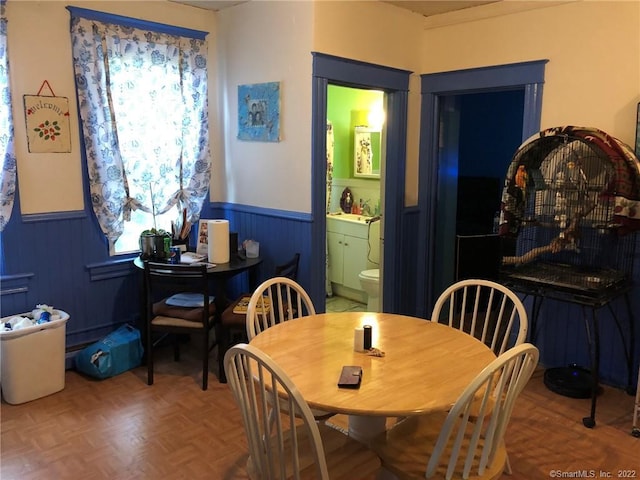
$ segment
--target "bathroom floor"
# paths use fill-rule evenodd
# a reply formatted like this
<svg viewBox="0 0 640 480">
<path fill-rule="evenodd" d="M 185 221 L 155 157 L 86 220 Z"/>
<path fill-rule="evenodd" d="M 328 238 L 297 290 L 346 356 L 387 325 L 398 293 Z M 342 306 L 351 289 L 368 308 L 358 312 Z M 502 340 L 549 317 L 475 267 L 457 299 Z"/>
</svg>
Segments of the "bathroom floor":
<svg viewBox="0 0 640 480">
<path fill-rule="evenodd" d="M 361 312 L 367 310 L 366 304 L 358 302 L 343 297 L 335 296 L 326 298 L 326 312 L 341 312 L 350 311 Z"/>
</svg>

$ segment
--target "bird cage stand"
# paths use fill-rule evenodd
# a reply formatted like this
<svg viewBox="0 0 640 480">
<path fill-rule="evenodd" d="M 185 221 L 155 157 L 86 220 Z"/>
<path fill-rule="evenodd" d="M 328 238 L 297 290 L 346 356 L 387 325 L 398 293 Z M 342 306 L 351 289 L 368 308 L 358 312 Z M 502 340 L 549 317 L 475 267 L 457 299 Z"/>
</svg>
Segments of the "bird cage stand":
<svg viewBox="0 0 640 480">
<path fill-rule="evenodd" d="M 596 401 L 599 389 L 600 341 L 599 310 L 605 307 L 609 310 L 622 340 L 628 371 L 628 390 L 631 390 L 635 339 L 633 314 L 629 298 L 636 245 L 634 233 L 640 229 L 640 162 L 627 145 L 595 128 L 566 126 L 545 130 L 525 141 L 516 152 L 508 170 L 503 191 L 499 231 L 502 242 L 500 277 L 503 283 L 516 291 L 533 297 L 530 334 L 534 339 L 541 305 L 546 298 L 581 305 L 589 348 L 591 378 L 591 415 L 583 418 L 583 424 L 590 429 L 595 425 Z M 620 298 L 624 300 L 628 314 L 628 344 L 620 321 L 610 303 Z"/>
</svg>

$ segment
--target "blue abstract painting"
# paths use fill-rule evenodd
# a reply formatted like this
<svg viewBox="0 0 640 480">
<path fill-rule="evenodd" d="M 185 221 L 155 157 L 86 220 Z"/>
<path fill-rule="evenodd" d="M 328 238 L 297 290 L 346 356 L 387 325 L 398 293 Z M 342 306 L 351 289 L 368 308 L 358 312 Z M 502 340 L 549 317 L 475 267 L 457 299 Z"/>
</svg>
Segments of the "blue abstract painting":
<svg viewBox="0 0 640 480">
<path fill-rule="evenodd" d="M 249 141 L 280 142 L 280 82 L 270 82 L 260 84 L 238 85 L 238 139 Z"/>
</svg>

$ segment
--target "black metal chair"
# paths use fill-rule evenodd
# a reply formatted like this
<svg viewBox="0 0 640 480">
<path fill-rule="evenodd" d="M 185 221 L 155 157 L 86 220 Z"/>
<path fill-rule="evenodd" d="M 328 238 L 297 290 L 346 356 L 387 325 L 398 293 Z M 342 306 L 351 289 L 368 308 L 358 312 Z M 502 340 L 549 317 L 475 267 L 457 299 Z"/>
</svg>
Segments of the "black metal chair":
<svg viewBox="0 0 640 480">
<path fill-rule="evenodd" d="M 180 336 L 195 334 L 199 336 L 202 359 L 202 387 L 205 391 L 208 386 L 209 352 L 217 344 L 210 342 L 210 332 L 215 326 L 215 304 L 209 294 L 209 285 L 206 265 L 187 265 L 145 262 L 144 266 L 146 295 L 146 325 L 145 350 L 148 374 L 148 384 L 153 385 L 154 370 L 153 351 L 155 346 L 168 335 L 172 335 L 175 362 L 180 360 Z"/>
</svg>

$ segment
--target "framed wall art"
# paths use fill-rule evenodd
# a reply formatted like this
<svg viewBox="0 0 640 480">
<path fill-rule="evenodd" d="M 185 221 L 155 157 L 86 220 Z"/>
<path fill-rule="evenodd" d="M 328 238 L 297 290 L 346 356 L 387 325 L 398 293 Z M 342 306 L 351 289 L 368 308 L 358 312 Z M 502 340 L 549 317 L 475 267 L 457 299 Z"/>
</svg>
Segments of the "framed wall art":
<svg viewBox="0 0 640 480">
<path fill-rule="evenodd" d="M 354 176 L 368 178 L 380 178 L 381 131 L 365 126 L 356 126 L 354 130 Z"/>
<path fill-rule="evenodd" d="M 270 82 L 257 84 L 243 85 L 238 85 L 238 139 L 247 141 L 280 142 L 280 82 Z"/>
<path fill-rule="evenodd" d="M 198 237 L 196 249 L 196 253 L 200 255 L 208 255 L 208 220 L 204 220 L 200 219 L 198 226 Z"/>
<path fill-rule="evenodd" d="M 24 103 L 28 149 L 29 153 L 69 153 L 71 149 L 68 97 L 56 97 L 46 79 L 36 95 L 23 95 Z M 40 95 L 46 86 L 52 95 Z"/>
</svg>

